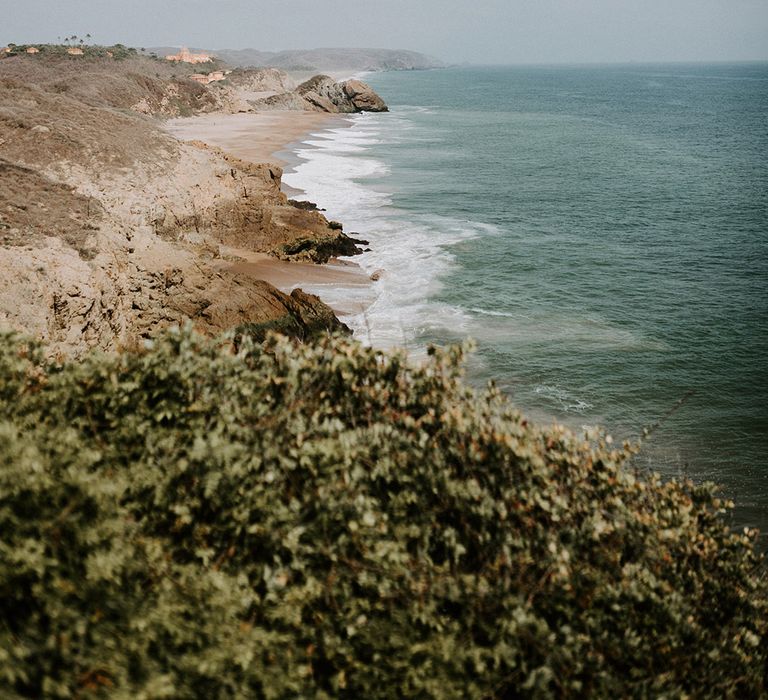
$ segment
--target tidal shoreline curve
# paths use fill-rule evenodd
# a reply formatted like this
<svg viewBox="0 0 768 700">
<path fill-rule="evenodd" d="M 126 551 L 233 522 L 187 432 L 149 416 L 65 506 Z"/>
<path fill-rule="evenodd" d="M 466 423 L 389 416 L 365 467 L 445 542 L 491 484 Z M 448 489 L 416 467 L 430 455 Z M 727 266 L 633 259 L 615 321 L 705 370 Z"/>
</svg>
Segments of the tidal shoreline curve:
<svg viewBox="0 0 768 700">
<path fill-rule="evenodd" d="M 282 168 L 290 168 L 295 161 L 294 153 L 299 148 L 307 148 L 306 139 L 332 129 L 344 128 L 349 123 L 347 117 L 329 113 L 276 110 L 264 113 L 233 114 L 212 114 L 169 120 L 165 125 L 170 134 L 181 140 L 202 141 L 240 159 L 260 163 L 276 163 Z M 279 260 L 270 255 L 232 246 L 224 248 L 225 258 L 217 265 L 217 269 L 265 281 L 287 293 L 299 287 L 310 285 L 319 291 L 322 300 L 322 288 L 331 286 L 335 289 L 359 289 L 371 286 L 372 282 L 366 273 L 351 260 L 333 257 L 321 264 Z M 358 292 L 355 306 L 350 302 L 334 302 L 331 306 L 339 317 L 360 312 Z M 281 190 L 289 197 L 302 196 L 303 192 L 284 184 L 281 177 Z"/>
</svg>

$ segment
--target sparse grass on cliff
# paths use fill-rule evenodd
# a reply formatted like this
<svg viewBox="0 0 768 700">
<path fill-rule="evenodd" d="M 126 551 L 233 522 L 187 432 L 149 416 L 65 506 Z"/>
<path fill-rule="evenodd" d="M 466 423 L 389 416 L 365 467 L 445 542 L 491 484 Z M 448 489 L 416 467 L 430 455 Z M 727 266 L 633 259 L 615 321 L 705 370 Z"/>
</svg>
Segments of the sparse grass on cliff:
<svg viewBox="0 0 768 700">
<path fill-rule="evenodd" d="M 541 430 L 529 424 L 493 389 L 477 396 L 462 382 L 462 350 L 434 351 L 425 366 L 413 368 L 402 354 L 383 354 L 342 338 L 301 345 L 273 336 L 262 346 L 204 340 L 185 331 L 167 334 L 146 350 L 55 366 L 44 365 L 33 346 L 7 336 L 0 339 L 0 691 L 2 697 L 273 698 L 302 697 L 764 697 L 768 656 L 768 586 L 750 534 L 732 534 L 722 518 L 727 509 L 710 487 L 645 478 L 626 467 L 627 449 L 613 449 L 603 435 L 586 439 L 557 428 Z"/>
<path fill-rule="evenodd" d="M 140 56 L 140 50 L 120 44 L 109 46 L 82 44 L 24 44 L 20 45 L 10 44 L 10 56 L 25 54 L 29 48 L 37 49 L 38 53 L 34 57 L 41 59 L 53 57 L 67 57 L 73 60 L 81 60 L 85 58 L 112 58 L 116 60 L 121 60 L 131 57 Z M 73 49 L 79 49 L 83 54 L 71 55 L 67 52 Z M 152 55 L 152 59 L 159 60 L 156 56 Z"/>
</svg>

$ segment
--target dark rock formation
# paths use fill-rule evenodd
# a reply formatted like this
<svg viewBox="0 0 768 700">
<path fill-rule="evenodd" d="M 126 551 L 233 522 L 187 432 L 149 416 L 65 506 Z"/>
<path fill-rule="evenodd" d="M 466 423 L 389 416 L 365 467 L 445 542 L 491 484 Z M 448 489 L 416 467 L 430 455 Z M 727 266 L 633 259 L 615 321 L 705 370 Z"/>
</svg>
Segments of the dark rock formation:
<svg viewBox="0 0 768 700">
<path fill-rule="evenodd" d="M 351 334 L 351 330 L 336 317 L 332 309 L 325 304 L 315 295 L 307 293 L 300 289 L 296 289 L 288 296 L 270 286 L 268 293 L 273 297 L 274 305 L 279 312 L 268 318 L 260 317 L 237 326 L 237 334 L 246 335 L 259 342 L 263 341 L 268 332 L 276 332 L 303 340 L 309 340 L 323 334 L 334 333 Z"/>
<path fill-rule="evenodd" d="M 337 318 L 331 308 L 321 301 L 318 296 L 307 293 L 300 289 L 294 289 L 291 293 L 290 298 L 293 313 L 302 323 L 306 333 L 305 337 L 312 337 L 324 333 L 338 333 L 351 334 L 351 330 Z"/>
<path fill-rule="evenodd" d="M 372 88 L 362 81 L 354 80 L 338 83 L 327 75 L 316 75 L 298 86 L 296 90 L 253 101 L 249 103 L 258 109 L 280 109 L 314 111 L 333 113 L 353 113 L 365 111 L 378 112 L 388 111 L 388 107 Z"/>
<path fill-rule="evenodd" d="M 331 235 L 321 239 L 317 238 L 310 238 L 298 239 L 284 246 L 282 252 L 284 254 L 277 256 L 287 259 L 302 259 L 318 263 L 326 263 L 331 257 L 350 256 L 358 255 L 364 251 L 358 245 L 368 245 L 367 241 L 353 238 L 340 231 L 332 231 Z"/>
<path fill-rule="evenodd" d="M 309 201 L 289 199 L 288 204 L 294 207 L 302 210 L 311 211 L 325 211 L 324 209 L 320 209 L 316 203 Z"/>
</svg>

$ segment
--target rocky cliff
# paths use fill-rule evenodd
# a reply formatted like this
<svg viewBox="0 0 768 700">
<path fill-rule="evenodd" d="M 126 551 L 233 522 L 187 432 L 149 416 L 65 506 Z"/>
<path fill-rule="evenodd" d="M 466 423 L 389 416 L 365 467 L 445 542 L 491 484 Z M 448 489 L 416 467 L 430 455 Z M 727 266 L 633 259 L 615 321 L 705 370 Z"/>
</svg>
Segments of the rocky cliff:
<svg viewBox="0 0 768 700">
<path fill-rule="evenodd" d="M 178 114 L 180 105 L 192 111 L 211 109 L 213 102 L 182 78 L 149 75 L 158 62 L 138 58 L 125 63 L 88 61 L 75 73 L 67 63 L 19 56 L 0 60 L 0 327 L 17 329 L 46 339 L 54 352 L 77 354 L 92 345 L 107 349 L 153 335 L 161 327 L 191 319 L 202 330 L 211 333 L 238 326 L 252 329 L 281 328 L 301 337 L 321 329 L 343 329 L 331 311 L 318 298 L 298 292 L 288 296 L 264 282 L 219 270 L 219 259 L 229 247 L 268 253 L 280 258 L 320 262 L 355 245 L 318 212 L 293 207 L 280 190 L 281 170 L 274 165 L 246 163 L 201 143 L 181 143 L 164 132 L 150 115 Z"/>
<path fill-rule="evenodd" d="M 251 105 L 257 110 L 272 109 L 289 109 L 326 112 L 331 113 L 351 113 L 367 111 L 374 112 L 386 112 L 389 108 L 368 84 L 358 80 L 350 80 L 338 83 L 327 75 L 317 75 L 299 85 L 295 90 L 278 94 L 252 101 Z"/>
</svg>

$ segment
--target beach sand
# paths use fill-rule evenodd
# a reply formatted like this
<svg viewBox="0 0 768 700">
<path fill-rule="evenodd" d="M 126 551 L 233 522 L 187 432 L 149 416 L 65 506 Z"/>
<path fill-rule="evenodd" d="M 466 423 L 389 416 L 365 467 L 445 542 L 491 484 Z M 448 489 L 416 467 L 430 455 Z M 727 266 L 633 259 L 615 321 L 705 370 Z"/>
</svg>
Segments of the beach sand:
<svg viewBox="0 0 768 700">
<path fill-rule="evenodd" d="M 174 136 L 182 140 L 198 140 L 219 148 L 239 158 L 253 162 L 272 162 L 284 167 L 289 164 L 285 157 L 290 145 L 302 141 L 312 133 L 345 124 L 345 117 L 335 114 L 312 112 L 275 111 L 262 113 L 216 114 L 176 119 L 166 122 L 166 129 Z M 337 290 L 342 289 L 356 290 L 357 302 L 327 301 L 339 316 L 361 312 L 360 290 L 373 284 L 368 276 L 358 265 L 346 260 L 333 260 L 324 265 L 284 262 L 263 254 L 239 249 L 221 248 L 226 258 L 234 258 L 237 262 L 220 262 L 219 268 L 221 272 L 229 271 L 247 275 L 269 282 L 285 293 L 303 285 L 322 297 L 322 288 L 326 286 Z M 297 191 L 284 186 L 284 190 L 292 197 Z"/>
<path fill-rule="evenodd" d="M 371 279 L 355 262 L 334 259 L 323 265 L 280 261 L 265 254 L 234 248 L 222 248 L 222 253 L 228 258 L 237 258 L 237 262 L 222 261 L 216 266 L 219 270 L 248 275 L 268 282 L 287 294 L 297 287 L 319 294 L 333 309 L 339 316 L 354 315 L 364 310 L 373 301 L 373 295 L 367 293 L 371 288 Z M 333 288 L 336 293 L 333 300 L 323 298 L 323 287 Z M 347 299 L 340 298 L 337 290 L 346 290 L 350 292 Z"/>
<path fill-rule="evenodd" d="M 256 162 L 272 162 L 285 167 L 286 161 L 278 155 L 289 144 L 300 141 L 314 131 L 329 128 L 344 121 L 342 116 L 321 112 L 274 111 L 270 112 L 230 114 L 211 114 L 170 120 L 164 125 L 167 131 L 180 140 L 199 140 L 222 149 L 241 159 Z"/>
</svg>

